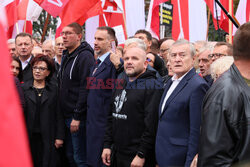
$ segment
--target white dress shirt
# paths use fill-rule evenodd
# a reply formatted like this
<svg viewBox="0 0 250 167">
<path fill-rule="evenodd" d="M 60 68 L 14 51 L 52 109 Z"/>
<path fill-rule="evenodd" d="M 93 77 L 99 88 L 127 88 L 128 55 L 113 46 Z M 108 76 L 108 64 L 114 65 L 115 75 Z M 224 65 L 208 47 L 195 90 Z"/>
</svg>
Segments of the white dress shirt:
<svg viewBox="0 0 250 167">
<path fill-rule="evenodd" d="M 179 78 L 177 78 L 176 74 L 171 78 L 172 82 L 172 84 L 169 89 L 165 97 L 164 98 L 161 109 L 161 113 L 163 112 L 165 105 L 168 99 L 173 92 L 180 82 L 185 76 L 192 68 L 190 70 L 181 77 Z"/>
<path fill-rule="evenodd" d="M 31 59 L 31 55 L 28 59 L 23 62 L 22 60 L 21 62 L 22 66 L 22 70 L 26 69 L 25 68 L 28 64 Z"/>
</svg>

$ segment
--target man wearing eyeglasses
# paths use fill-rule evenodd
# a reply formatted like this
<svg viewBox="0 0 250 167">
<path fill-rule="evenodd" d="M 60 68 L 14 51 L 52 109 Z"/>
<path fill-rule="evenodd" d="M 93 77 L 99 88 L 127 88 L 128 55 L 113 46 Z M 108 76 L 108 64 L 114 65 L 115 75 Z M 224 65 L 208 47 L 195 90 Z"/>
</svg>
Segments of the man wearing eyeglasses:
<svg viewBox="0 0 250 167">
<path fill-rule="evenodd" d="M 86 122 L 87 104 L 87 100 L 88 90 L 86 89 L 87 81 L 87 77 L 89 76 L 91 67 L 94 65 L 94 61 L 93 50 L 90 45 L 86 42 L 81 42 L 82 38 L 82 27 L 77 23 L 72 23 L 63 28 L 61 34 L 66 51 L 64 49 L 61 65 L 59 72 L 59 82 L 60 104 L 62 110 L 64 115 L 66 130 L 65 144 L 66 154 L 68 160 L 71 167 L 86 167 Z"/>
<path fill-rule="evenodd" d="M 167 57 L 169 53 L 169 50 L 172 45 L 175 41 L 171 39 L 168 39 L 166 40 L 161 44 L 160 49 L 160 54 L 159 54 L 161 58 L 165 61 L 165 63 L 166 65 L 168 61 Z"/>
<path fill-rule="evenodd" d="M 211 166 L 241 166 L 240 163 L 245 161 L 249 163 L 250 145 L 250 72 L 250 41 L 249 43 L 250 35 L 250 21 L 240 26 L 234 35 L 233 44 L 233 54 L 234 62 L 228 71 L 227 71 L 220 77 L 216 81 L 207 93 L 204 99 L 203 105 L 200 144 L 198 160 L 198 167 Z"/>
<path fill-rule="evenodd" d="M 192 160 L 198 151 L 199 134 L 201 119 L 201 107 L 203 98 L 209 87 L 205 81 L 198 75 L 193 67 L 194 63 L 195 49 L 192 43 L 185 40 L 177 40 L 172 46 L 170 50 L 169 60 L 174 74 L 172 78 L 167 81 L 164 92 L 159 105 L 159 119 L 156 140 L 156 159 L 159 166 L 190 166 Z"/>
<path fill-rule="evenodd" d="M 33 57 L 31 53 L 33 48 L 32 38 L 30 34 L 26 33 L 20 33 L 16 36 L 15 41 L 16 53 L 20 60 L 22 64 L 23 76 L 23 82 L 26 82 L 33 79 L 32 69 L 31 68 L 30 63 Z"/>
<path fill-rule="evenodd" d="M 219 58 L 223 56 L 232 56 L 233 54 L 233 48 L 231 44 L 226 42 L 218 42 L 214 47 L 213 53 L 208 56 L 213 60 L 211 61 L 214 61 Z"/>
</svg>

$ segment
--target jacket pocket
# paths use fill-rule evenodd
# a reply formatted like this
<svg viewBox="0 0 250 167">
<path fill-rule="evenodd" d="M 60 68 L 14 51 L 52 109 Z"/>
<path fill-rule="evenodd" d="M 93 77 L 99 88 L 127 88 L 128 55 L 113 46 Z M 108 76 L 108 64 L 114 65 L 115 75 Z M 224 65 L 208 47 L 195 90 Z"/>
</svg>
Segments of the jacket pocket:
<svg viewBox="0 0 250 167">
<path fill-rule="evenodd" d="M 188 139 L 182 138 L 178 138 L 170 137 L 169 140 L 171 144 L 183 146 L 187 146 L 188 144 Z"/>
</svg>

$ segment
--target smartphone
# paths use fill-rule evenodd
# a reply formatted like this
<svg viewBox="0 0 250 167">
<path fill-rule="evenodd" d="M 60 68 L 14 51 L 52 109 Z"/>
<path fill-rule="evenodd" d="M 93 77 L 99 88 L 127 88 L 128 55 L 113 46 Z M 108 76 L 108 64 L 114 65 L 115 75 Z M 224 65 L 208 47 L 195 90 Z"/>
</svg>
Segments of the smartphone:
<svg viewBox="0 0 250 167">
<path fill-rule="evenodd" d="M 116 45 L 115 41 L 112 41 L 111 44 L 111 49 L 114 54 L 116 51 Z"/>
</svg>

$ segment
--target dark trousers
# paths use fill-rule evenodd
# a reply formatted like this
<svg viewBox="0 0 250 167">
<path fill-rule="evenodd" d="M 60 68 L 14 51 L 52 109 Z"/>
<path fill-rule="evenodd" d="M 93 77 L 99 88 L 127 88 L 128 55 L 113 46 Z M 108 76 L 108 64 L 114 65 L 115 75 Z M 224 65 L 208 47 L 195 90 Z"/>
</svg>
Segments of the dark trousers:
<svg viewBox="0 0 250 167">
<path fill-rule="evenodd" d="M 136 155 L 129 157 L 119 156 L 119 154 L 117 155 L 116 153 L 114 161 L 111 167 L 130 167 L 133 160 L 135 156 Z M 149 159 L 145 161 L 144 166 L 145 167 L 155 167 L 155 165 L 154 161 L 152 161 Z"/>
<path fill-rule="evenodd" d="M 31 151 L 33 162 L 34 167 L 42 167 L 43 165 L 43 144 L 42 137 L 40 133 L 32 133 L 32 135 L 30 141 L 30 145 Z"/>
<path fill-rule="evenodd" d="M 78 131 L 74 133 L 71 133 L 70 130 L 70 126 L 72 119 L 67 119 L 65 120 L 66 128 L 65 147 L 66 154 L 68 161 L 70 167 L 87 167 L 86 158 L 86 123 L 84 120 L 80 121 L 80 126 Z"/>
</svg>

